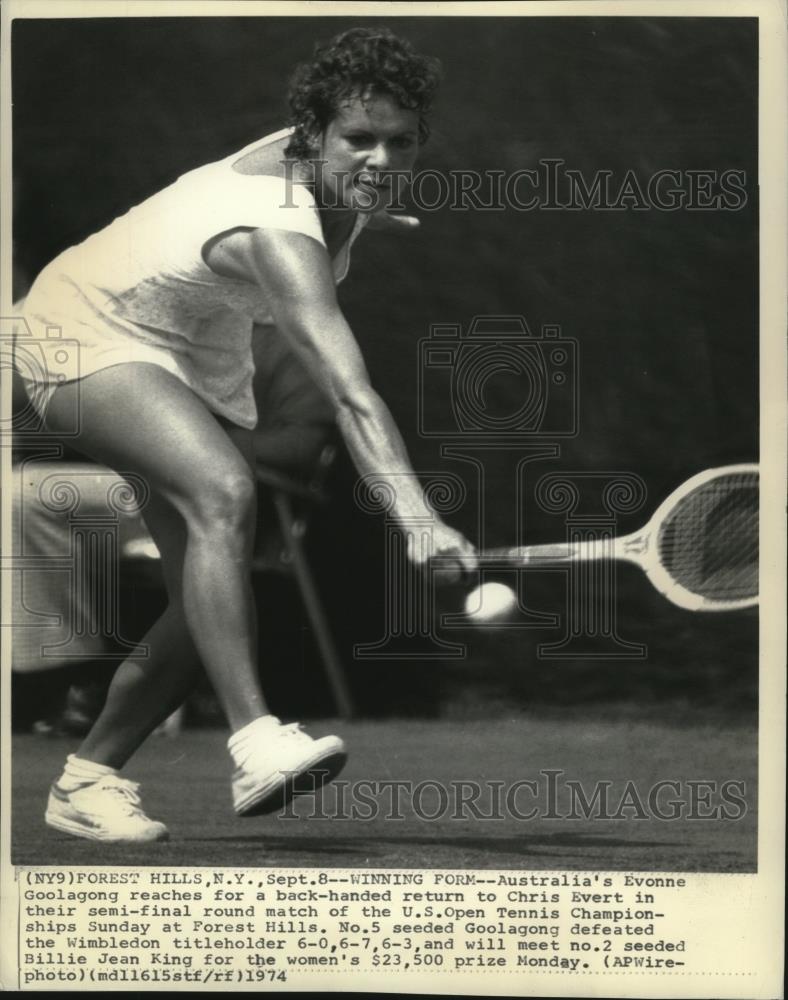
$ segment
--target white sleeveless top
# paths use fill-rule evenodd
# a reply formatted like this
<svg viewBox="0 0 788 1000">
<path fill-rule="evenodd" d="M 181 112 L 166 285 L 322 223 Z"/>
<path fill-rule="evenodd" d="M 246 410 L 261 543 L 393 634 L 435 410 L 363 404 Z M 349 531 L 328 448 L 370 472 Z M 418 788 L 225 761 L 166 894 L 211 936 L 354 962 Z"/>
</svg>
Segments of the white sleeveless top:
<svg viewBox="0 0 788 1000">
<path fill-rule="evenodd" d="M 23 314 L 37 346 L 36 357 L 43 358 L 43 371 L 21 371 L 27 382 L 38 382 L 50 394 L 60 382 L 80 378 L 106 367 L 136 361 L 157 363 L 187 384 L 212 411 L 244 427 L 253 428 L 258 420 L 252 387 L 252 325 L 272 326 L 270 310 L 263 291 L 255 284 L 217 275 L 203 262 L 202 247 L 214 236 L 237 227 L 285 230 L 304 234 L 326 246 L 313 194 L 301 184 L 271 176 L 241 174 L 231 167 L 240 157 L 290 134 L 285 129 L 254 143 L 224 159 L 193 170 L 52 261 L 36 279 L 26 299 Z M 332 262 L 336 283 L 342 281 L 348 271 L 351 247 L 367 220 L 359 214 L 349 239 Z M 61 328 L 59 335 L 47 336 L 47 328 Z"/>
</svg>

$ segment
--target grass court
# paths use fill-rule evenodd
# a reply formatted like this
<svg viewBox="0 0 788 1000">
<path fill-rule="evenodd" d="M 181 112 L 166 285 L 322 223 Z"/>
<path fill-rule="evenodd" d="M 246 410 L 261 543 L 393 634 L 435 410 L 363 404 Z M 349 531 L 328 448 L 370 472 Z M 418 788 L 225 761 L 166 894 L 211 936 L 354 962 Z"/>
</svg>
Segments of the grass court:
<svg viewBox="0 0 788 1000">
<path fill-rule="evenodd" d="M 124 776 L 141 782 L 146 813 L 168 824 L 171 841 L 152 845 L 110 845 L 71 837 L 47 828 L 43 820 L 47 789 L 78 741 L 16 734 L 13 745 L 14 796 L 12 862 L 20 865 L 380 868 L 749 872 L 756 871 L 757 726 L 754 720 L 706 719 L 679 712 L 667 723 L 663 706 L 657 719 L 627 709 L 554 711 L 491 719 L 447 720 L 321 721 L 308 725 L 314 737 L 335 731 L 346 740 L 351 757 L 337 784 L 326 788 L 320 798 L 299 798 L 288 813 L 241 820 L 232 814 L 225 732 L 214 729 L 187 729 L 174 738 L 150 739 L 124 770 Z M 592 805 L 588 819 L 566 783 L 575 782 L 590 802 L 598 782 L 606 782 L 607 819 Z M 662 786 L 656 801 L 662 814 L 679 811 L 678 819 L 659 819 L 648 802 L 656 782 L 679 782 L 679 786 Z M 481 789 L 473 807 L 463 804 L 458 782 L 476 782 Z M 721 798 L 723 782 L 738 781 L 738 806 Z M 723 807 L 737 818 L 712 818 Z M 397 790 L 380 782 L 410 782 Z M 536 782 L 512 792 L 516 782 Z M 496 804 L 493 781 L 502 789 Z"/>
</svg>

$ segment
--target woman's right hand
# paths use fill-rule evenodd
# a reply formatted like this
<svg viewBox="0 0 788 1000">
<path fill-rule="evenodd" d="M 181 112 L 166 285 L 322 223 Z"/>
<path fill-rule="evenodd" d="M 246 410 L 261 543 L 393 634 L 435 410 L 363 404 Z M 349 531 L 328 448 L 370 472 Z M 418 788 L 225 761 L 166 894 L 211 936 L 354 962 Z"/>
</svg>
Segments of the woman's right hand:
<svg viewBox="0 0 788 1000">
<path fill-rule="evenodd" d="M 408 554 L 410 559 L 418 565 L 426 565 L 430 560 L 435 560 L 435 575 L 438 582 L 449 584 L 458 583 L 466 576 L 474 572 L 479 564 L 475 547 L 458 531 L 436 518 L 431 534 L 429 549 L 416 544 L 416 537 L 412 532 L 408 532 Z"/>
</svg>

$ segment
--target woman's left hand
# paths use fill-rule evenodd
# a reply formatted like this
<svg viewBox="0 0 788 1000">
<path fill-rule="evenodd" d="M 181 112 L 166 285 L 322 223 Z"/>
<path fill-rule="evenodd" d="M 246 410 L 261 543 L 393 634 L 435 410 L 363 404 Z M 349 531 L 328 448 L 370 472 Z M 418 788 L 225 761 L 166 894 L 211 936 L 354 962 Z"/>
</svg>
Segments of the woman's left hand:
<svg viewBox="0 0 788 1000">
<path fill-rule="evenodd" d="M 371 230 L 382 231 L 390 231 L 402 233 L 409 231 L 414 231 L 420 227 L 420 220 L 414 216 L 398 214 L 392 214 L 386 211 L 376 213 L 372 216 L 366 228 Z"/>
</svg>

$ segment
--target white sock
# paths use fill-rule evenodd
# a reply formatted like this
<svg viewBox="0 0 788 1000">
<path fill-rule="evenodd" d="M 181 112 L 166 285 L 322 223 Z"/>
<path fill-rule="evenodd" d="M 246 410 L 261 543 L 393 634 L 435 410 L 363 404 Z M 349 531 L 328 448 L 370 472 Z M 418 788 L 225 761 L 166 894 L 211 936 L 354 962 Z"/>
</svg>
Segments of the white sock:
<svg viewBox="0 0 788 1000">
<path fill-rule="evenodd" d="M 116 769 L 80 758 L 73 754 L 68 756 L 63 773 L 57 783 L 58 787 L 68 793 L 96 782 L 104 776 L 117 773 Z"/>
<path fill-rule="evenodd" d="M 276 729 L 281 725 L 279 719 L 272 715 L 265 715 L 254 720 L 234 733 L 229 739 L 227 745 L 236 767 L 243 768 L 258 747 L 261 742 L 271 735 L 271 731 Z"/>
</svg>

